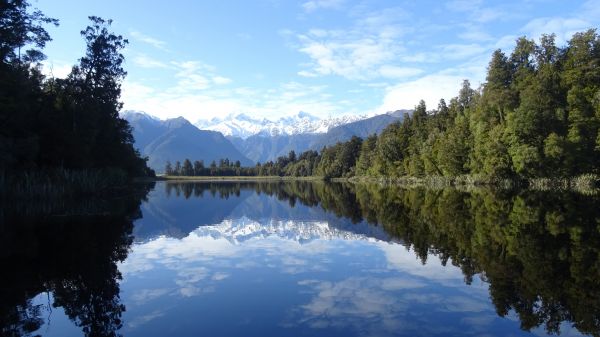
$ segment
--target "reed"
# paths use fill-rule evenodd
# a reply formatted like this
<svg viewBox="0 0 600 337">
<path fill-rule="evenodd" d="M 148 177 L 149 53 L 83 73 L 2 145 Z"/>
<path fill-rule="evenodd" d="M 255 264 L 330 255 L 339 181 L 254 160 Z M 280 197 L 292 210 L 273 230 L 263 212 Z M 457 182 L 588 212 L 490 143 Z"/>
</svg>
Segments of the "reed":
<svg viewBox="0 0 600 337">
<path fill-rule="evenodd" d="M 0 172 L 0 198 L 5 199 L 32 199 L 73 197 L 85 195 L 106 193 L 112 190 L 122 187 L 128 183 L 128 179 L 127 175 L 124 171 L 119 169 L 107 168 L 108 169 L 78 170 L 58 169 L 31 171 L 27 171 L 19 173 L 14 173 Z"/>
<path fill-rule="evenodd" d="M 533 178 L 528 180 L 529 188 L 542 191 L 559 190 L 571 190 L 586 194 L 596 194 L 600 186 L 600 176 L 593 174 L 584 174 L 574 177 L 539 178 Z"/>
<path fill-rule="evenodd" d="M 448 187 L 467 188 L 481 187 L 485 186 L 508 190 L 511 189 L 529 189 L 541 191 L 555 191 L 568 190 L 588 194 L 594 194 L 600 192 L 600 176 L 593 174 L 586 174 L 574 177 L 536 178 L 525 179 L 519 178 L 514 179 L 489 177 L 475 175 L 462 175 L 454 177 L 435 176 L 415 177 L 408 176 L 398 177 L 369 177 L 359 176 L 350 178 L 332 179 L 335 181 L 346 181 L 358 183 L 375 183 L 385 185 L 397 185 L 410 188 L 413 187 L 424 187 L 430 189 L 439 189 Z"/>
</svg>

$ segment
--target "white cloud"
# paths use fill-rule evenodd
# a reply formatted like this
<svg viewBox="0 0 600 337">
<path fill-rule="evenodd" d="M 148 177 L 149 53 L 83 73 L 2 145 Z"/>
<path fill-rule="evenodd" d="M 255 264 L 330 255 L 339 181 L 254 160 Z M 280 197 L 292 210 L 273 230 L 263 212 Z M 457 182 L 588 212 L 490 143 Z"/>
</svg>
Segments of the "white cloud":
<svg viewBox="0 0 600 337">
<path fill-rule="evenodd" d="M 468 23 L 464 25 L 465 30 L 458 34 L 458 38 L 470 41 L 483 42 L 487 42 L 492 41 L 495 39 L 485 31 L 485 25 L 473 24 Z"/>
<path fill-rule="evenodd" d="M 385 65 L 379 68 L 379 74 L 383 77 L 389 78 L 404 79 L 408 77 L 412 77 L 423 73 L 423 70 L 418 68 L 404 67 L 400 67 L 388 65 Z"/>
<path fill-rule="evenodd" d="M 513 14 L 500 7 L 483 7 L 483 0 L 454 0 L 446 3 L 446 8 L 452 11 L 457 12 L 466 13 L 469 20 L 478 23 L 488 23 L 500 19 L 511 17 Z"/>
<path fill-rule="evenodd" d="M 566 43 L 574 34 L 593 27 L 593 25 L 587 21 L 579 18 L 537 18 L 528 22 L 522 29 L 530 38 L 538 39 L 543 34 L 556 33 L 556 43 L 559 45 Z"/>
<path fill-rule="evenodd" d="M 364 37 L 354 40 L 346 40 L 343 38 L 338 39 L 336 38 L 325 41 L 319 39 L 309 34 L 307 35 L 300 35 L 299 38 L 302 45 L 299 51 L 309 56 L 313 61 L 312 65 L 313 69 L 312 74 L 327 75 L 339 75 L 351 79 L 365 79 L 373 75 L 373 69 L 382 64 L 393 59 L 395 48 L 391 40 L 384 39 L 380 39 L 376 37 Z M 310 72 L 306 71 L 302 74 L 307 74 Z"/>
<path fill-rule="evenodd" d="M 312 29 L 305 33 L 296 35 L 298 45 L 294 46 L 301 52 L 305 54 L 312 60 L 305 66 L 311 69 L 304 69 L 299 72 L 299 76 L 330 75 L 337 75 L 353 80 L 364 80 L 379 76 L 378 69 L 392 61 L 405 51 L 400 38 L 414 29 L 402 22 L 408 18 L 408 14 L 399 8 L 389 8 L 384 10 L 362 13 L 355 20 L 353 26 L 349 29 L 338 30 Z"/>
<path fill-rule="evenodd" d="M 172 62 L 168 65 L 177 70 L 173 78 L 175 83 L 159 91 L 148 84 L 126 80 L 122 88 L 122 98 L 125 110 L 141 110 L 163 119 L 181 116 L 193 122 L 204 119 L 232 114 L 245 113 L 258 117 L 268 117 L 287 116 L 303 111 L 323 117 L 340 113 L 343 108 L 345 113 L 359 112 L 339 106 L 332 101 L 332 96 L 326 92 L 326 86 L 307 85 L 296 82 L 281 83 L 278 87 L 271 89 L 259 89 L 244 87 L 222 89 L 218 87 L 232 83 L 231 79 L 217 74 L 215 68 L 198 61 L 187 61 L 185 62 Z"/>
<path fill-rule="evenodd" d="M 213 83 L 219 85 L 223 85 L 231 83 L 232 81 L 231 79 L 221 76 L 213 76 L 212 79 Z"/>
<path fill-rule="evenodd" d="M 172 68 L 167 64 L 165 63 L 152 58 L 144 54 L 139 54 L 133 58 L 133 63 L 138 66 L 144 68 L 161 68 L 165 69 Z"/>
<path fill-rule="evenodd" d="M 135 40 L 148 44 L 158 49 L 165 51 L 167 51 L 166 45 L 168 45 L 164 41 L 154 38 L 144 34 L 137 31 L 131 31 L 130 34 Z"/>
<path fill-rule="evenodd" d="M 302 6 L 306 12 L 310 12 L 314 11 L 318 9 L 336 9 L 340 8 L 343 4 L 345 0 L 312 0 L 306 2 L 302 4 Z"/>
<path fill-rule="evenodd" d="M 42 62 L 43 68 L 42 72 L 46 77 L 51 78 L 66 78 L 70 73 L 72 69 L 72 65 L 68 64 L 64 62 L 56 62 L 56 63 L 47 60 Z"/>
<path fill-rule="evenodd" d="M 380 113 L 402 109 L 411 109 L 415 107 L 421 99 L 425 101 L 428 108 L 436 108 L 440 99 L 443 98 L 448 102 L 449 99 L 456 96 L 464 77 L 456 75 L 434 74 L 427 75 L 412 81 L 403 82 L 387 88 L 382 104 L 377 108 L 375 112 Z"/>
<path fill-rule="evenodd" d="M 462 60 L 471 57 L 484 54 L 484 55 L 488 55 L 489 48 L 485 46 L 473 43 L 475 44 L 450 44 L 441 46 L 441 53 L 443 58 L 451 60 Z"/>
<path fill-rule="evenodd" d="M 313 72 L 308 71 L 304 70 L 300 71 L 297 74 L 302 77 L 318 77 L 319 75 Z"/>
</svg>

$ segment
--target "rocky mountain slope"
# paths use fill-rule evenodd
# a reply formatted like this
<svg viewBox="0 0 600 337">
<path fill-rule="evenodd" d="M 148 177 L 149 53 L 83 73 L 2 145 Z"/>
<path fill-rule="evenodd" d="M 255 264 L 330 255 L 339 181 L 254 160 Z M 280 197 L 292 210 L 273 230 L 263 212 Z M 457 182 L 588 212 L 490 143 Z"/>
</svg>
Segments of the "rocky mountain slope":
<svg viewBox="0 0 600 337">
<path fill-rule="evenodd" d="M 199 120 L 194 124 L 199 128 L 203 130 L 211 130 L 221 132 L 224 136 L 235 137 L 245 139 L 249 137 L 257 135 L 266 136 L 288 136 L 302 134 L 312 134 L 325 133 L 335 127 L 364 119 L 367 116 L 357 116 L 353 115 L 338 117 L 334 117 L 322 119 L 305 112 L 299 112 L 298 114 L 277 119 L 271 120 L 264 118 L 254 118 L 245 114 L 230 115 L 223 118 L 215 118 L 208 120 Z"/>
<path fill-rule="evenodd" d="M 207 166 L 213 160 L 217 161 L 223 158 L 228 158 L 232 160 L 239 160 L 245 166 L 255 164 L 244 155 L 226 138 L 220 132 L 199 129 L 182 117 L 162 121 L 144 113 L 128 111 L 122 114 L 122 118 L 128 120 L 132 127 L 136 148 L 145 156 L 149 157 L 149 166 L 160 173 L 164 172 L 164 168 L 167 161 L 171 161 L 174 165 L 177 160 L 182 162 L 187 158 L 191 160 L 203 160 Z"/>
</svg>

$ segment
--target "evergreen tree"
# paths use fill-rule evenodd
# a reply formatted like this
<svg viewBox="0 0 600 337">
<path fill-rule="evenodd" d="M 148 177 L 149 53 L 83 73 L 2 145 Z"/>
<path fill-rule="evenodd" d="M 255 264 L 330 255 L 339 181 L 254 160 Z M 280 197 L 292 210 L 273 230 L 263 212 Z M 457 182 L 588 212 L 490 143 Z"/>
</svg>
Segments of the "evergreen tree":
<svg viewBox="0 0 600 337">
<path fill-rule="evenodd" d="M 165 174 L 168 175 L 173 175 L 173 170 L 172 165 L 170 161 L 167 161 L 166 163 L 165 170 Z"/>
<path fill-rule="evenodd" d="M 180 161 L 176 161 L 175 167 L 173 171 L 173 175 L 178 176 L 182 175 L 182 167 Z"/>
<path fill-rule="evenodd" d="M 186 176 L 193 176 L 194 174 L 194 170 L 192 164 L 190 160 L 186 158 L 181 169 L 181 175 Z"/>
<path fill-rule="evenodd" d="M 204 163 L 205 162 L 196 160 L 195 162 L 194 160 L 194 174 L 195 176 L 199 176 L 203 175 L 204 169 Z"/>
</svg>

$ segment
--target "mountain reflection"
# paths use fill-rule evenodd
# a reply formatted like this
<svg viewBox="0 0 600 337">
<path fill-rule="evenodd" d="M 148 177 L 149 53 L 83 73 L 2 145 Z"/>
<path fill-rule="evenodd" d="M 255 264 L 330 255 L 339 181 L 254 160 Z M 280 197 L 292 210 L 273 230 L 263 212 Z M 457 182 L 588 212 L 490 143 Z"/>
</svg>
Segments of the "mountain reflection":
<svg viewBox="0 0 600 337">
<path fill-rule="evenodd" d="M 425 335 L 525 335 L 527 330 L 537 334 L 600 334 L 600 197 L 569 193 L 543 193 L 524 191 L 403 189 L 391 186 L 297 182 L 261 183 L 158 183 L 154 189 L 119 199 L 45 205 L 37 207 L 1 207 L 1 265 L 6 272 L 1 280 L 0 326 L 2 335 L 13 336 L 46 334 L 51 316 L 58 317 L 62 313 L 85 336 L 222 335 L 368 336 Z M 55 327 L 48 335 L 74 335 Z"/>
<path fill-rule="evenodd" d="M 143 189 L 126 197 L 105 200 L 69 201 L 65 200 L 23 205 L 4 204 L 0 216 L 1 247 L 0 266 L 4 272 L 0 282 L 0 329 L 2 336 L 18 336 L 39 335 L 38 329 L 50 318 L 53 308 L 61 308 L 69 319 L 78 327 L 84 336 L 117 336 L 122 324 L 121 317 L 126 307 L 121 303 L 119 283 L 121 276 L 116 264 L 127 257 L 132 240 L 133 220 L 140 216 L 139 205 L 147 192 Z M 46 305 L 35 303 L 34 298 L 39 294 L 44 294 Z"/>
<path fill-rule="evenodd" d="M 449 263 L 459 268 L 466 284 L 471 284 L 476 276 L 489 284 L 489 293 L 497 314 L 502 317 L 514 312 L 519 318 L 521 328 L 528 331 L 542 326 L 548 333 L 559 333 L 567 322 L 584 334 L 600 334 L 600 264 L 599 197 L 570 193 L 542 193 L 527 191 L 498 191 L 479 189 L 470 192 L 453 189 L 436 190 L 406 189 L 373 185 L 359 185 L 292 182 L 288 183 L 207 183 L 165 184 L 165 191 L 173 198 L 189 198 L 190 204 L 200 204 L 204 194 L 221 200 L 229 208 L 211 226 L 190 230 L 195 236 L 226 237 L 231 242 L 259 235 L 263 237 L 274 234 L 303 242 L 310 231 L 319 231 L 319 222 L 302 227 L 303 221 L 314 219 L 326 220 L 328 231 L 342 230 L 352 240 L 357 236 L 401 243 L 425 264 L 434 257 L 443 266 Z M 178 215 L 162 208 L 161 213 L 176 224 Z M 186 216 L 196 219 L 206 218 L 206 212 L 191 213 Z M 288 207 L 279 210 L 273 200 L 287 203 Z M 319 292 L 325 285 L 309 283 Z M 245 225 L 241 225 L 242 213 L 247 219 Z M 294 224 L 285 229 L 285 219 Z"/>
</svg>

